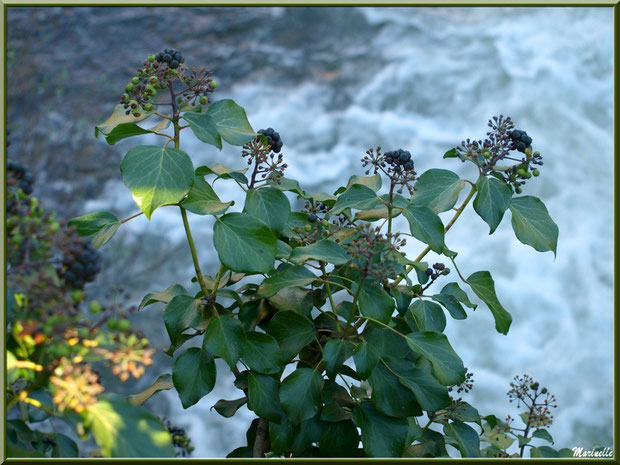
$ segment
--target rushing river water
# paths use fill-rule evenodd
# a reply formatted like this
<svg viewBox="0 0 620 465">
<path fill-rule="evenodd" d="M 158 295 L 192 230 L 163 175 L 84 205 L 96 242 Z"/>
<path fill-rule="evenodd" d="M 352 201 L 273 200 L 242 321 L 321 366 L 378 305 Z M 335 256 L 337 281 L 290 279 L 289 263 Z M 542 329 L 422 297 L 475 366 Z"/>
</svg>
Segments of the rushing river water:
<svg viewBox="0 0 620 465">
<path fill-rule="evenodd" d="M 451 343 L 475 377 L 475 387 L 465 398 L 484 414 L 516 415 L 506 396 L 511 377 L 528 372 L 558 397 L 552 432 L 558 447 L 611 445 L 613 396 L 613 20 L 611 8 L 379 8 L 141 9 L 9 9 L 10 71 L 29 64 L 38 74 L 54 72 L 54 80 L 67 68 L 69 77 L 57 83 L 54 103 L 35 118 L 27 92 L 44 84 L 25 70 L 25 90 L 9 77 L 9 121 L 16 135 L 12 148 L 30 153 L 23 157 L 41 170 L 39 185 L 49 205 L 76 214 L 102 209 L 126 215 L 136 208 L 117 171 L 119 157 L 137 142 L 124 142 L 113 148 L 92 139 L 92 126 L 99 121 L 87 107 L 100 107 L 98 99 L 112 104 L 132 67 L 148 53 L 170 45 L 183 51 L 189 62 L 211 66 L 220 84 L 216 98 L 232 98 L 245 108 L 255 129 L 272 126 L 282 134 L 289 177 L 297 178 L 308 191 L 332 191 L 352 174 L 363 174 L 358 160 L 369 146 L 411 150 L 419 173 L 433 167 L 450 169 L 475 181 L 474 169 L 455 160 L 442 160 L 443 153 L 467 137 L 483 138 L 488 118 L 503 112 L 531 135 L 544 160 L 541 177 L 527 184 L 524 193 L 542 198 L 560 229 L 558 254 L 539 253 L 515 240 L 508 213 L 495 234 L 488 237 L 488 226 L 469 208 L 446 237 L 450 248 L 459 252 L 458 262 L 464 275 L 483 269 L 492 271 L 501 301 L 514 317 L 508 337 L 495 333 L 490 312 L 482 306 L 465 321 L 450 320 L 447 331 Z M 105 285 L 127 283 L 139 300 L 141 292 L 159 290 L 174 282 L 187 285 L 193 271 L 177 210 L 160 209 L 150 223 L 141 217 L 123 227 L 104 251 L 108 268 L 91 292 Z M 187 429 L 196 447 L 195 457 L 222 456 L 245 441 L 244 433 L 253 415 L 244 408 L 229 420 L 209 409 L 219 398 L 240 398 L 223 363 L 215 390 L 190 409 L 183 411 L 175 392 L 164 393 L 147 405 Z M 194 164 L 215 163 L 243 167 L 238 148 L 206 148 L 185 131 L 181 147 L 194 158 Z M 204 270 L 213 274 L 217 268 L 211 244 L 212 219 L 191 216 Z M 135 319 L 154 340 L 168 341 L 156 307 Z M 241 200 L 235 184 L 218 181 L 216 189 L 223 200 Z M 53 38 L 57 25 L 57 41 L 41 41 L 36 48 L 27 39 L 28 26 Z M 92 94 L 78 98 L 70 90 L 92 86 Z M 150 377 L 132 387 L 142 387 L 161 373 L 152 368 Z M 415 255 L 421 246 L 410 242 L 408 251 Z M 184 24 L 179 35 L 173 35 L 175 24 Z M 39 137 L 36 149 L 29 128 Z M 67 55 L 83 68 L 73 69 Z M 55 66 L 36 60 L 57 59 Z M 147 136 L 140 143 L 155 142 Z"/>
</svg>

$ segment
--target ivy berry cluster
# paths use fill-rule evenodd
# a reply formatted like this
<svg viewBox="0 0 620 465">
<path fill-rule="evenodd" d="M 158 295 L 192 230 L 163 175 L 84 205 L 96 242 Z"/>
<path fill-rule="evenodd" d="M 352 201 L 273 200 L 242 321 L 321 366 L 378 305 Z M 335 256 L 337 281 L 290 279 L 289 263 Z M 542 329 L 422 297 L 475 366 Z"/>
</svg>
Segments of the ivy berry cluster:
<svg viewBox="0 0 620 465">
<path fill-rule="evenodd" d="M 367 176 L 372 170 L 376 175 L 380 170 L 390 179 L 391 183 L 394 187 L 400 185 L 397 191 L 400 195 L 406 186 L 411 196 L 414 191 L 413 184 L 416 180 L 416 172 L 414 168 L 414 163 L 410 152 L 402 149 L 381 153 L 381 147 L 376 147 L 376 149 L 371 148 L 366 151 L 366 155 L 361 160 L 363 167 L 369 167 L 366 171 Z"/>
<path fill-rule="evenodd" d="M 269 128 L 257 130 L 257 134 L 261 134 L 266 140 L 267 144 L 265 145 L 261 137 L 256 137 L 242 147 L 241 157 L 247 157 L 247 164 L 251 166 L 254 162 L 254 166 L 249 187 L 254 188 L 257 182 L 270 180 L 279 183 L 287 166 L 283 161 L 283 155 L 280 153 L 283 145 L 283 142 L 279 133 L 270 127 Z"/>
<path fill-rule="evenodd" d="M 101 255 L 93 247 L 90 242 L 82 238 L 76 238 L 75 242 L 69 245 L 68 249 L 65 251 L 62 264 L 59 270 L 59 275 L 70 288 L 82 289 L 86 283 L 94 281 L 101 268 Z"/>
</svg>

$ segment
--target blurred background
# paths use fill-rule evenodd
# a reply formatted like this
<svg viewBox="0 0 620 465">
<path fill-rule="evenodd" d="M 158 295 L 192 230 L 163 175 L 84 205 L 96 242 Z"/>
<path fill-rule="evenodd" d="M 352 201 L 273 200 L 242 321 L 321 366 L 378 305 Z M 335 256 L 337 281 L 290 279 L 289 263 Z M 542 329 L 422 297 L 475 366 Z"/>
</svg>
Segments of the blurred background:
<svg viewBox="0 0 620 465">
<path fill-rule="evenodd" d="M 612 446 L 613 416 L 613 10 L 609 8 L 142 8 L 27 8 L 7 7 L 8 126 L 11 132 L 7 159 L 20 161 L 36 174 L 35 195 L 66 218 L 104 209 L 124 218 L 138 210 L 121 180 L 119 162 L 131 146 L 160 142 L 145 135 L 110 146 L 94 137 L 94 125 L 103 122 L 112 110 L 130 76 L 147 55 L 168 47 L 181 50 L 188 64 L 211 68 L 219 85 L 214 99 L 232 98 L 245 108 L 255 130 L 272 126 L 283 136 L 287 176 L 299 179 L 306 190 L 332 192 L 352 174 L 363 174 L 359 161 L 366 149 L 379 145 L 388 150 L 411 150 L 419 173 L 433 167 L 450 169 L 467 179 L 476 180 L 474 168 L 455 159 L 442 160 L 443 153 L 467 138 L 484 138 L 488 117 L 501 114 L 512 116 L 518 128 L 526 130 L 545 159 L 540 178 L 527 184 L 523 194 L 541 197 L 560 229 L 557 259 L 550 252 L 541 254 L 515 240 L 508 212 L 494 236 L 488 236 L 488 226 L 469 208 L 446 238 L 464 274 L 486 269 L 492 272 L 501 301 L 514 317 L 508 337 L 495 332 L 490 312 L 482 306 L 465 321 L 450 321 L 446 333 L 475 379 L 474 389 L 464 397 L 483 414 L 516 415 L 505 394 L 514 375 L 529 373 L 559 399 L 551 432 L 558 448 Z M 143 216 L 125 225 L 103 249 L 104 270 L 86 292 L 103 300 L 112 286 L 124 285 L 130 292 L 129 304 L 138 304 L 144 294 L 177 282 L 191 289 L 192 265 L 177 209 L 159 209 L 149 223 Z M 194 457 L 221 457 L 245 443 L 245 432 L 253 416 L 245 407 L 229 420 L 209 409 L 219 399 L 241 397 L 223 363 L 215 390 L 188 410 L 183 410 L 175 391 L 159 394 L 145 405 L 186 429 L 196 448 Z M 199 164 L 216 163 L 242 168 L 240 149 L 227 146 L 221 151 L 198 142 L 187 130 L 180 146 Z M 191 221 L 204 272 L 215 274 L 216 256 L 211 246 L 212 220 L 192 215 Z M 172 360 L 160 351 L 145 377 L 122 384 L 109 378 L 107 389 L 128 394 L 138 392 L 171 368 Z M 168 346 L 160 307 L 152 306 L 135 316 L 134 322 L 160 350 Z M 215 187 L 223 202 L 241 198 L 235 184 L 219 181 Z M 408 251 L 415 255 L 423 247 L 411 241 Z"/>
</svg>

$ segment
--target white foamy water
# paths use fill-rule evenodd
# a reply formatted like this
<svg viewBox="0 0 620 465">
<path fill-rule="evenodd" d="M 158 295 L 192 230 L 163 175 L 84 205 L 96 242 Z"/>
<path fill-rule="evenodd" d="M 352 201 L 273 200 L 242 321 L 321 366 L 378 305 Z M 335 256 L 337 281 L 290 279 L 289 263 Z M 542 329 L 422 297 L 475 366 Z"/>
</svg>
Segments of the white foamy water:
<svg viewBox="0 0 620 465">
<path fill-rule="evenodd" d="M 274 71 L 262 78 L 260 72 L 239 84 L 221 83 L 218 98 L 232 97 L 245 108 L 255 129 L 272 126 L 282 134 L 289 176 L 297 178 L 309 191 L 332 191 L 353 174 L 363 174 L 359 160 L 367 148 L 379 145 L 387 150 L 401 148 L 412 151 L 419 174 L 430 168 L 452 169 L 466 179 L 475 180 L 475 169 L 454 159 L 442 160 L 443 153 L 467 137 L 484 138 L 487 119 L 496 114 L 510 115 L 517 125 L 533 137 L 533 146 L 545 157 L 540 178 L 526 184 L 524 194 L 541 197 L 560 229 L 557 258 L 550 252 L 541 254 L 517 241 L 511 229 L 509 212 L 493 236 L 488 236 L 488 227 L 469 207 L 446 237 L 447 246 L 459 252 L 457 263 L 465 276 L 479 270 L 491 270 L 500 300 L 513 316 L 513 324 L 507 337 L 495 332 L 490 311 L 482 305 L 464 321 L 449 320 L 447 334 L 454 348 L 474 375 L 475 389 L 465 398 L 484 414 L 517 416 L 505 394 L 512 376 L 528 372 L 559 399 L 551 432 L 558 447 L 612 445 L 613 369 L 613 119 L 613 21 L 611 8 L 358 8 L 368 25 L 364 40 L 344 45 L 334 40 L 314 56 L 260 43 L 250 45 L 295 61 L 308 78 L 301 80 L 273 79 Z M 184 411 L 174 392 L 164 394 L 171 403 L 170 419 L 187 429 L 196 446 L 195 457 L 222 456 L 245 442 L 245 432 L 253 415 L 245 409 L 229 420 L 208 409 L 219 399 L 241 397 L 222 363 L 216 389 L 193 407 Z M 133 231 L 159 231 L 172 245 L 185 239 L 177 210 L 157 211 L 150 224 L 142 218 L 127 225 Z M 195 165 L 217 162 L 243 168 L 238 148 L 207 149 L 185 131 L 182 146 L 195 159 Z M 194 216 L 190 219 L 207 273 L 215 273 L 215 254 L 210 247 L 212 219 Z M 123 186 L 111 182 L 102 198 L 88 206 L 88 210 L 115 207 L 117 211 L 131 211 L 131 197 Z M 236 184 L 219 181 L 214 185 L 221 198 L 242 204 Z M 188 253 L 186 276 L 153 275 L 163 287 L 172 282 L 187 283 L 192 271 Z M 334 71 L 326 74 L 313 73 L 313 58 L 336 62 Z M 273 17 L 286 28 L 289 9 L 273 9 Z M 340 11 L 343 37 L 347 35 L 347 15 Z M 411 242 L 408 251 L 415 254 L 424 247 Z M 303 28 L 310 32 L 317 24 L 306 23 Z"/>
</svg>

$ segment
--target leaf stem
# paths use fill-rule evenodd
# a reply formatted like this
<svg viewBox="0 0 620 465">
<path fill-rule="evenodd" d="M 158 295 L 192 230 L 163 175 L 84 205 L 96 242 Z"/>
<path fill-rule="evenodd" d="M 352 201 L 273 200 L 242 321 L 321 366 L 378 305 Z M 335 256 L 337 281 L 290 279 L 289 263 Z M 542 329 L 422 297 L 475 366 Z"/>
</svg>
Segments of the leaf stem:
<svg viewBox="0 0 620 465">
<path fill-rule="evenodd" d="M 324 262 L 319 262 L 323 276 L 326 280 L 325 285 L 328 295 L 328 299 L 329 299 L 332 311 L 336 317 L 335 319 L 338 331 L 341 331 L 342 329 L 341 325 L 333 298 L 329 282 L 327 279 L 327 274 Z"/>
<path fill-rule="evenodd" d="M 347 339 L 349 332 L 349 328 L 353 320 L 355 313 L 355 308 L 364 282 L 364 278 L 359 282 L 358 287 L 353 299 L 349 316 L 346 323 L 345 329 L 343 334 L 342 339 Z"/>
</svg>

